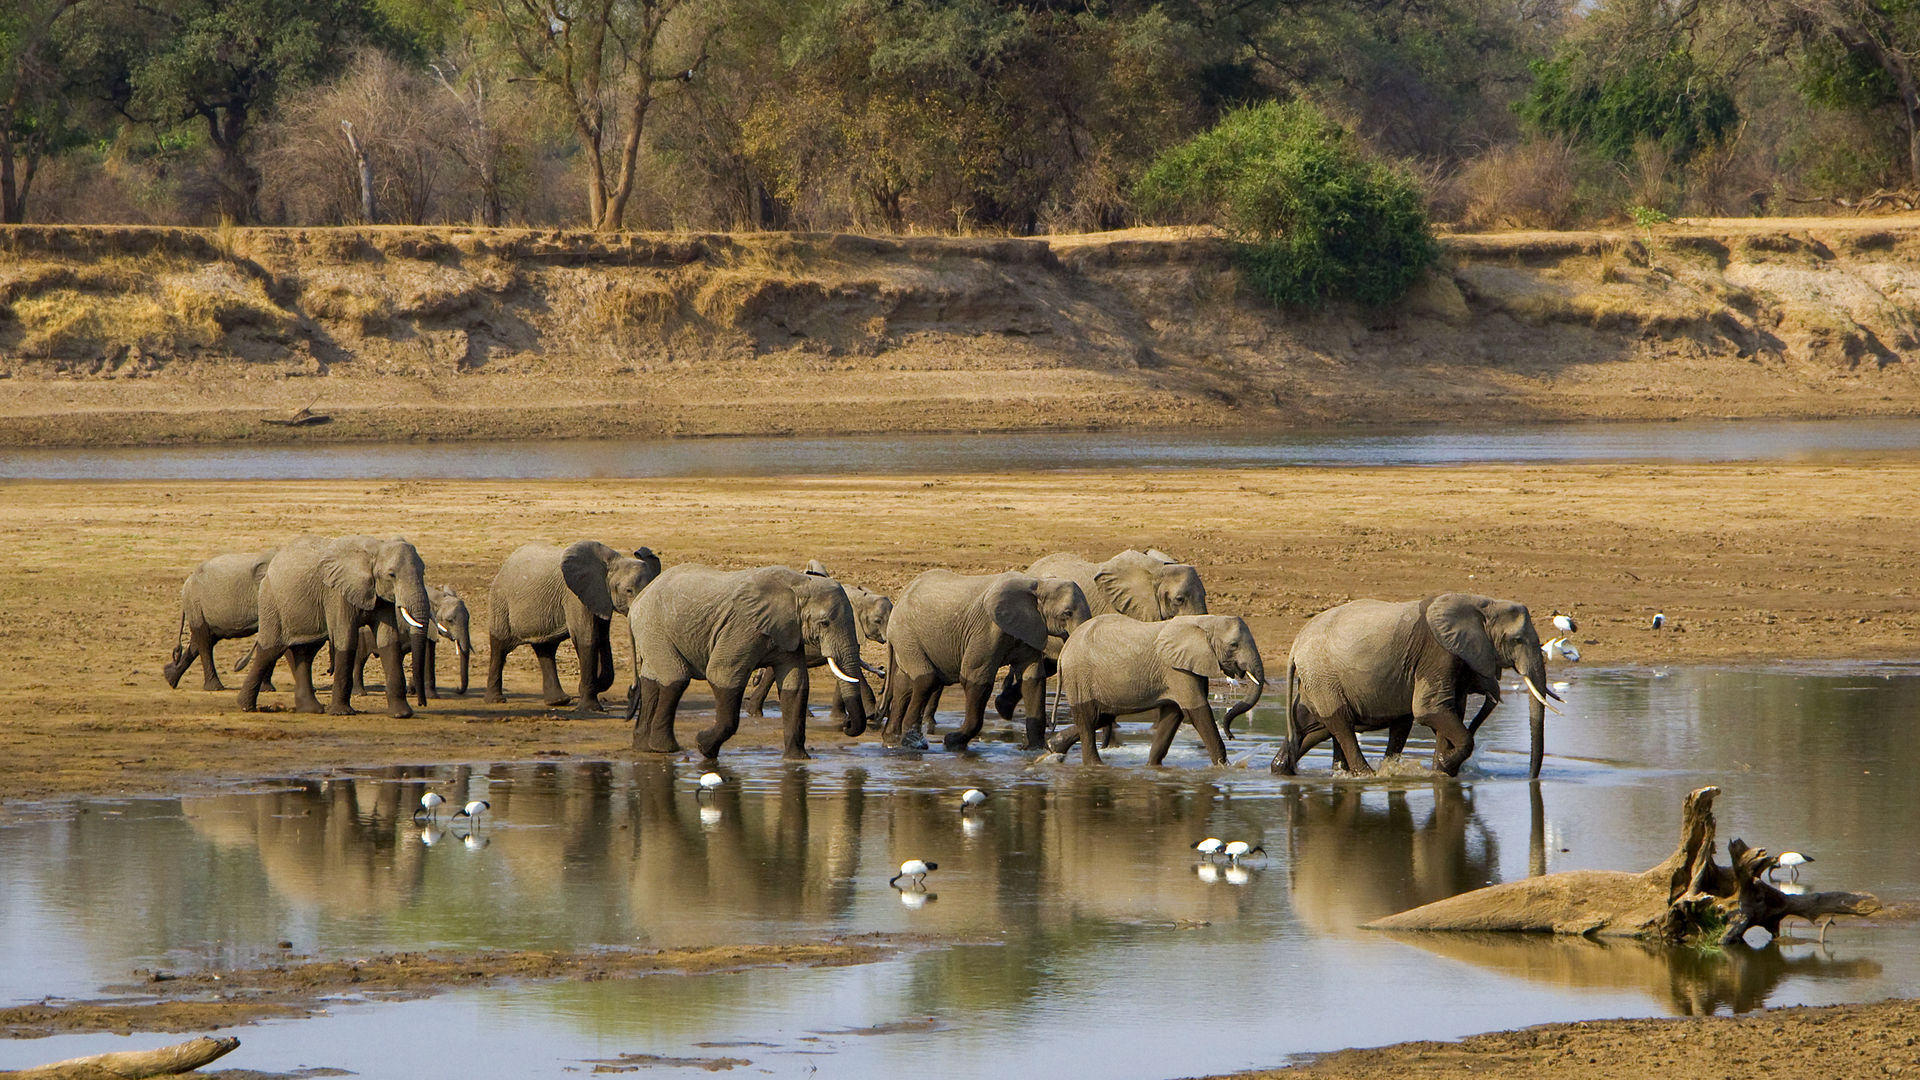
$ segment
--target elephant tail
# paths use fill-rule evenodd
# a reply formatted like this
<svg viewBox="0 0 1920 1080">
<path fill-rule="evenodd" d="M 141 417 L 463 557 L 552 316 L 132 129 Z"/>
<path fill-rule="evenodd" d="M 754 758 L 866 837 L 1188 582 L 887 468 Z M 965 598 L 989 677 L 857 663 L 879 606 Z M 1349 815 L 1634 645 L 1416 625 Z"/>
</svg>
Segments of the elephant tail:
<svg viewBox="0 0 1920 1080">
<path fill-rule="evenodd" d="M 187 618 L 185 607 L 183 604 L 180 618 L 175 647 L 172 654 L 172 660 L 177 663 L 184 652 L 184 646 L 186 638 L 185 629 Z"/>
<path fill-rule="evenodd" d="M 233 671 L 238 672 L 245 671 L 250 664 L 258 646 L 257 643 L 250 644 L 246 652 L 236 661 Z"/>
</svg>

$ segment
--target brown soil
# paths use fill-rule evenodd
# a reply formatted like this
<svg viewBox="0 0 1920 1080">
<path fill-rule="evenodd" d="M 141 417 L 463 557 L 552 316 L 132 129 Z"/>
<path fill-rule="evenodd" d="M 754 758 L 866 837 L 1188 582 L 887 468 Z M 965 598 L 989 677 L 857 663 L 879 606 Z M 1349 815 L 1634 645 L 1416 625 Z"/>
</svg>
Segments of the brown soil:
<svg viewBox="0 0 1920 1080">
<path fill-rule="evenodd" d="M 193 1032 L 316 1014 L 328 999 L 346 995 L 395 999 L 427 996 L 447 989 L 491 985 L 504 980 L 530 981 L 627 979 L 657 974 L 708 974 L 766 967 L 831 967 L 870 963 L 894 955 L 896 946 L 874 937 L 858 942 L 837 941 L 815 945 L 736 945 L 637 951 L 537 952 L 485 953 L 449 956 L 417 953 L 380 954 L 362 959 L 317 961 L 289 957 L 289 963 L 244 970 L 205 971 L 177 976 L 155 972 L 137 987 L 108 987 L 107 991 L 140 997 L 76 1002 L 51 1002 L 0 1009 L 0 1038 L 30 1038 L 89 1031 Z"/>
<path fill-rule="evenodd" d="M 1488 234 L 1445 238 L 1443 267 L 1390 310 L 1280 313 L 1239 289 L 1221 238 L 1196 230 L 1152 229 L 1032 240 L 791 234 L 605 236 L 547 231 L 397 228 L 210 230 L 18 226 L 0 229 L 0 445 L 875 432 L 1514 419 L 1910 415 L 1920 406 L 1920 383 L 1902 357 L 1920 345 L 1920 217 L 1709 220 L 1638 231 Z M 331 422 L 296 428 L 269 424 L 310 405 Z"/>
<path fill-rule="evenodd" d="M 487 583 L 503 556 L 528 539 L 591 536 L 626 547 L 648 543 L 666 560 L 737 566 L 822 560 L 846 580 L 893 592 L 927 566 L 996 572 L 1062 549 L 1092 555 L 1155 545 L 1201 566 L 1214 611 L 1246 615 L 1275 672 L 1296 629 L 1310 614 L 1357 596 L 1408 597 L 1455 588 L 1520 599 L 1537 610 L 1574 611 L 1586 664 L 1915 656 L 1920 622 L 1913 537 L 1920 534 L 1920 462 L 1846 464 L 1526 467 L 1035 474 L 1018 476 L 510 482 L 11 483 L 1 487 L 0 544 L 10 563 L 0 578 L 0 654 L 7 657 L 0 684 L 0 799 L 178 789 L 196 778 L 258 776 L 358 764 L 623 754 L 630 735 L 618 716 L 581 720 L 537 703 L 538 673 L 527 649 L 508 663 L 506 705 L 481 703 L 484 657 L 475 657 L 472 694 L 438 700 L 410 722 L 290 713 L 286 674 L 259 714 L 238 713 L 232 694 L 201 692 L 197 669 L 169 691 L 158 672 L 177 640 L 179 583 L 198 561 L 220 551 L 260 549 L 302 532 L 405 534 L 421 548 L 431 580 L 453 583 L 471 600 L 474 627 L 485 632 Z M 843 737 L 823 728 L 812 735 L 816 751 L 830 754 Z M 748 721 L 743 739 L 768 739 L 778 721 Z M 224 669 L 245 650 L 239 641 L 215 648 Z M 616 695 L 629 679 L 627 649 L 618 647 Z M 1671 620 L 1665 631 L 1647 628 L 1656 609 Z"/>
<path fill-rule="evenodd" d="M 1631 1080 L 1635 1078 L 1740 1078 L 1767 1075 L 1794 1075 L 1845 1080 L 1920 1075 L 1920 1001 L 1897 1000 L 1865 1005 L 1775 1009 L 1738 1017 L 1593 1021 L 1551 1025 L 1473 1036 L 1457 1042 L 1411 1042 L 1375 1049 L 1344 1050 L 1294 1068 L 1236 1074 L 1238 1080 L 1401 1080 L 1406 1077 L 1508 1080 L 1550 1075 L 1561 1080 Z"/>
</svg>

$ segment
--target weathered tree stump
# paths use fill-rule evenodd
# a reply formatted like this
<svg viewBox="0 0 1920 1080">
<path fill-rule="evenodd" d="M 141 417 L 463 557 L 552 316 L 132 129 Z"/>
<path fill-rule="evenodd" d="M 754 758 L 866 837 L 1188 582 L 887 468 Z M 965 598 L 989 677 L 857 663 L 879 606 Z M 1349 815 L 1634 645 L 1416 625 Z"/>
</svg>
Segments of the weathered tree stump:
<svg viewBox="0 0 1920 1080">
<path fill-rule="evenodd" d="M 239 1045 L 239 1039 L 230 1037 L 201 1037 L 187 1042 L 151 1050 L 114 1052 L 70 1059 L 22 1070 L 0 1073 L 0 1080 L 136 1080 L 147 1077 L 177 1075 L 195 1070 L 230 1052 Z"/>
<path fill-rule="evenodd" d="M 1680 842 L 1671 856 L 1646 872 L 1577 871 L 1533 877 L 1472 891 L 1365 924 L 1368 929 L 1407 930 L 1539 932 L 1647 938 L 1678 942 L 1713 934 L 1721 944 L 1730 943 L 1756 925 L 1776 935 L 1782 918 L 1798 917 L 1813 921 L 1826 916 L 1871 914 L 1881 907 L 1871 893 L 1829 892 L 1788 895 L 1764 880 L 1778 858 L 1735 838 L 1729 845 L 1731 868 L 1714 860 L 1716 825 L 1711 806 L 1720 789 L 1706 786 L 1689 794 L 1684 802 Z"/>
</svg>

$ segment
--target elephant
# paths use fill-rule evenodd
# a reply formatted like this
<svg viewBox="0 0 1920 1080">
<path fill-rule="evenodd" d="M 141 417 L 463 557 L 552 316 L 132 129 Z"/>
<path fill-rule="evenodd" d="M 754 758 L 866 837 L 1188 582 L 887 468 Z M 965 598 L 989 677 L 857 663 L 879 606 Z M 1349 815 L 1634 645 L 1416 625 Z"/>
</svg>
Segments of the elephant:
<svg viewBox="0 0 1920 1080">
<path fill-rule="evenodd" d="M 691 562 L 668 569 L 637 600 L 628 622 L 640 668 L 629 694 L 628 719 L 634 723 L 633 749 L 651 753 L 678 753 L 673 724 L 679 703 L 691 679 L 706 679 L 715 697 L 715 722 L 695 737 L 703 759 L 715 760 L 722 746 L 738 729 L 742 696 L 752 673 L 769 665 L 780 691 L 787 759 L 806 760 L 805 729 L 809 657 L 822 656 L 830 672 L 844 684 L 857 683 L 861 657 L 852 606 L 843 587 L 829 578 L 805 574 L 782 566 L 726 572 Z M 841 698 L 848 717 L 844 730 L 851 737 L 863 733 L 868 723 L 860 695 L 843 687 Z"/>
<path fill-rule="evenodd" d="M 328 713 L 351 716 L 351 668 L 361 626 L 386 627 L 381 648 L 389 716 L 410 718 L 398 644 L 401 635 L 413 636 L 415 680 L 424 677 L 426 625 L 413 612 L 432 618 L 421 557 L 407 540 L 357 536 L 337 539 L 302 537 L 280 548 L 266 566 L 257 591 L 259 625 L 253 657 L 238 696 L 243 711 L 257 709 L 257 695 L 266 674 L 283 653 L 290 656 L 296 711 L 320 712 L 312 681 L 313 660 L 321 642 L 328 642 L 346 663 L 336 666 Z"/>
<path fill-rule="evenodd" d="M 1096 729 L 1119 715 L 1158 709 L 1148 763 L 1160 765 L 1183 718 L 1193 725 L 1215 766 L 1226 764 L 1226 751 L 1207 696 L 1209 678 L 1248 679 L 1249 689 L 1227 714 L 1227 722 L 1257 705 L 1265 685 L 1264 665 L 1250 629 L 1239 616 L 1184 615 L 1157 622 L 1144 622 L 1119 614 L 1096 615 L 1068 638 L 1061 648 L 1059 692 L 1071 703 L 1076 729 L 1053 741 L 1052 750 L 1063 753 L 1078 740 L 1084 764 L 1101 763 L 1093 738 Z"/>
<path fill-rule="evenodd" d="M 854 610 L 856 629 L 862 641 L 884 645 L 886 628 L 894 606 L 889 597 L 852 585 L 841 583 Z M 758 670 L 749 685 L 744 707 L 749 716 L 764 717 L 764 704 L 774 682 L 769 667 Z M 877 712 L 877 704 L 863 674 L 858 687 L 866 713 L 871 716 Z M 831 579 L 833 575 L 817 560 L 810 560 L 804 574 Z M 843 724 L 846 718 L 841 697 L 835 694 L 829 719 Z M 825 664 L 825 657 L 810 655 L 809 666 L 815 669 Z"/>
<path fill-rule="evenodd" d="M 1051 637 L 1065 638 L 1091 617 L 1088 601 L 1078 584 L 1063 578 L 1040 578 L 1016 572 L 987 575 L 967 575 L 932 569 L 915 578 L 901 594 L 889 623 L 888 718 L 883 737 L 887 745 L 925 746 L 920 727 L 927 707 L 945 685 L 960 684 L 966 697 L 963 727 L 943 739 L 947 750 L 963 750 L 980 731 L 995 676 L 1002 666 L 1038 663 Z M 1027 719 L 1027 747 L 1043 746 L 1045 715 L 1033 700 Z"/>
<path fill-rule="evenodd" d="M 555 657 L 562 640 L 571 639 L 579 659 L 578 710 L 582 715 L 603 710 L 599 695 L 611 687 L 615 679 L 609 626 L 613 613 L 627 614 L 633 601 L 661 572 L 660 560 L 649 548 L 639 547 L 630 556 L 604 543 L 584 539 L 565 546 L 542 543 L 526 543 L 508 556 L 491 583 L 487 688 L 484 701 L 504 702 L 503 675 L 507 655 L 521 644 L 532 646 L 543 676 L 543 701 L 550 706 L 565 706 L 573 700 L 561 689 Z"/>
<path fill-rule="evenodd" d="M 471 651 L 470 614 L 464 599 L 450 586 L 429 585 L 428 594 L 433 614 L 432 627 L 426 638 L 425 680 L 414 689 L 416 703 L 424 705 L 428 699 L 439 697 L 437 670 L 437 640 L 442 637 L 452 642 L 459 660 L 459 682 L 455 694 L 465 695 L 469 686 L 469 664 Z M 378 647 L 377 636 L 371 628 L 362 627 L 354 667 L 355 692 L 365 693 L 366 689 L 364 673 L 367 662 Z M 403 656 L 411 652 L 410 639 L 399 642 Z"/>
<path fill-rule="evenodd" d="M 1206 592 L 1197 569 L 1153 548 L 1145 552 L 1129 549 L 1102 563 L 1094 563 L 1069 553 L 1057 553 L 1040 558 L 1025 571 L 1031 576 L 1072 579 L 1083 591 L 1093 616 L 1115 613 L 1150 623 L 1183 615 L 1207 615 Z M 1044 708 L 1044 698 L 1038 695 L 1046 677 L 1057 670 L 1061 644 L 1049 641 L 1044 662 L 1021 669 L 1011 669 L 994 705 L 1002 719 L 1012 720 L 1016 703 L 1024 699 L 1029 715 Z M 1111 741 L 1113 727 L 1106 728 Z"/>
<path fill-rule="evenodd" d="M 180 628 L 172 658 L 162 669 L 169 686 L 174 688 L 196 658 L 201 662 L 204 691 L 225 691 L 225 686 L 219 676 L 212 655 L 213 645 L 219 641 L 255 635 L 258 627 L 257 596 L 258 584 L 275 550 L 249 554 L 223 554 L 204 561 L 189 574 L 182 586 Z"/>
<path fill-rule="evenodd" d="M 1431 728 L 1436 736 L 1436 766 L 1453 776 L 1472 752 L 1474 731 L 1497 701 L 1500 670 L 1517 670 L 1532 696 L 1530 776 L 1538 778 L 1542 761 L 1544 717 L 1552 691 L 1546 686 L 1540 643 L 1527 608 L 1518 602 L 1458 593 L 1445 593 L 1403 603 L 1355 600 L 1313 616 L 1296 636 L 1288 661 L 1286 701 L 1289 736 L 1270 764 L 1273 772 L 1292 775 L 1305 751 L 1330 736 L 1336 741 L 1336 758 L 1355 774 L 1371 773 L 1353 733 L 1384 727 L 1391 729 L 1390 750 L 1397 750 L 1414 720 Z M 1476 692 L 1490 698 L 1471 728 L 1461 722 L 1465 697 Z"/>
</svg>

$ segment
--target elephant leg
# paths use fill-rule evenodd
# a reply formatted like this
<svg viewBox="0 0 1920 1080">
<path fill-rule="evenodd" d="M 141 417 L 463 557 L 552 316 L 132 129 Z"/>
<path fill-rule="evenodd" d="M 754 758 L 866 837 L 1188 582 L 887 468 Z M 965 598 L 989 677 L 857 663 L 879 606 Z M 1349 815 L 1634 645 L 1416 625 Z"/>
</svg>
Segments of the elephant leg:
<svg viewBox="0 0 1920 1080">
<path fill-rule="evenodd" d="M 532 644 L 532 648 L 540 666 L 543 683 L 543 704 L 554 707 L 561 707 L 572 703 L 573 699 L 565 693 L 561 687 L 557 669 L 556 656 L 560 642 L 556 640 L 551 642 Z"/>
<path fill-rule="evenodd" d="M 740 719 L 740 708 L 744 687 L 712 686 L 715 702 L 715 718 L 713 724 L 696 735 L 696 744 L 704 760 L 715 760 L 721 748 L 737 731 Z"/>
<path fill-rule="evenodd" d="M 1351 713 L 1343 709 L 1330 716 L 1321 718 L 1322 724 L 1335 741 L 1346 768 L 1353 775 L 1372 775 L 1373 770 L 1366 760 L 1358 742 Z"/>
<path fill-rule="evenodd" d="M 1471 754 L 1474 740 L 1459 716 L 1453 713 L 1444 711 L 1417 718 L 1419 722 L 1433 730 L 1436 738 L 1436 755 L 1439 759 L 1438 765 L 1441 771 L 1450 776 L 1457 775 L 1459 769 Z"/>
<path fill-rule="evenodd" d="M 1493 710 L 1499 703 L 1494 697 L 1488 695 L 1483 697 L 1483 701 L 1475 716 L 1467 725 L 1467 731 L 1469 735 L 1474 735 Z"/>
<path fill-rule="evenodd" d="M 268 664 L 261 683 L 260 689 L 267 692 L 277 692 L 277 688 L 273 681 L 273 674 L 275 665 L 278 661 L 277 660 Z"/>
<path fill-rule="evenodd" d="M 262 683 L 281 653 L 288 651 L 284 645 L 257 643 L 253 652 L 253 658 L 243 679 L 238 695 L 239 706 L 244 711 L 255 711 L 257 707 L 257 697 Z M 301 685 L 296 677 L 296 711 L 320 711 L 316 700 L 311 709 L 301 709 L 302 702 L 299 696 Z M 306 700 L 313 700 L 310 679 L 305 690 Z"/>
<path fill-rule="evenodd" d="M 294 686 L 295 712 L 319 713 L 324 711 L 315 691 L 313 676 L 314 661 L 320 646 L 319 641 L 294 646 L 286 650 L 288 666 Z"/>
<path fill-rule="evenodd" d="M 1012 721 L 1016 707 L 1022 699 L 1022 683 L 1027 664 L 1014 664 L 1009 666 L 1002 688 L 994 700 L 994 707 L 1001 720 Z"/>
<path fill-rule="evenodd" d="M 506 700 L 503 685 L 504 666 L 508 655 L 514 647 L 507 639 L 490 636 L 486 688 L 483 700 L 492 703 L 501 703 Z"/>
<path fill-rule="evenodd" d="M 895 727 L 893 745 L 907 746 L 914 741 L 908 736 L 921 736 L 923 718 L 930 706 L 937 703 L 942 687 L 938 675 L 930 673 L 915 679 L 910 688 L 895 701 L 905 699 L 905 704 L 902 708 L 902 723 Z M 923 737 L 918 740 L 922 748 L 925 742 Z"/>
<path fill-rule="evenodd" d="M 948 751 L 964 751 L 983 727 L 985 711 L 993 688 L 993 673 L 988 673 L 984 678 L 961 684 L 965 698 L 965 712 L 962 728 L 945 736 L 943 742 Z"/>
<path fill-rule="evenodd" d="M 1046 682 L 1052 672 L 1049 668 L 1049 662 L 1044 658 L 1028 666 L 1022 677 L 1021 685 L 1023 705 L 1026 711 L 1026 730 L 1027 740 L 1024 749 L 1035 750 L 1044 748 L 1049 716 L 1046 706 Z"/>
<path fill-rule="evenodd" d="M 218 674 L 216 665 L 213 658 L 213 648 L 215 640 L 210 629 L 205 627 L 198 627 L 191 630 L 189 654 L 181 663 L 181 674 L 192 660 L 193 654 L 197 654 L 202 669 L 203 681 L 203 691 L 222 691 L 226 689 Z"/>
<path fill-rule="evenodd" d="M 368 691 L 365 679 L 365 668 L 379 648 L 370 651 L 357 646 L 350 665 L 352 677 L 352 692 L 365 695 Z M 336 656 L 336 667 L 340 658 Z"/>
<path fill-rule="evenodd" d="M 926 732 L 933 732 L 937 726 L 937 716 L 946 687 L 944 683 L 935 687 L 925 704 L 921 721 Z"/>
<path fill-rule="evenodd" d="M 1388 727 L 1388 738 L 1383 757 L 1388 758 L 1400 756 L 1410 735 L 1414 721 L 1412 715 L 1394 719 Z"/>
<path fill-rule="evenodd" d="M 805 747 L 805 732 L 807 713 L 808 682 L 804 668 L 796 665 L 780 677 L 780 699 L 784 730 L 783 759 L 788 760 L 805 760 L 811 758 Z M 769 683 L 773 673 L 769 670 Z"/>
<path fill-rule="evenodd" d="M 1094 731 L 1101 719 L 1098 703 L 1094 702 L 1083 702 L 1074 704 L 1072 711 L 1074 730 L 1065 732 L 1053 743 L 1052 750 L 1064 754 L 1076 741 L 1080 744 L 1082 763 L 1091 765 L 1103 763 L 1094 739 Z"/>
<path fill-rule="evenodd" d="M 664 685 L 649 678 L 642 678 L 639 685 L 638 717 L 633 736 L 633 749 L 643 752 L 669 754 L 680 752 L 680 748 L 674 735 L 674 722 L 680 700 L 690 680 L 679 680 Z"/>
<path fill-rule="evenodd" d="M 438 691 L 436 666 L 437 654 L 437 645 L 433 638 L 429 637 L 426 643 L 424 657 L 425 678 L 420 681 L 416 703 L 424 706 L 429 699 L 436 699 L 440 696 Z"/>
<path fill-rule="evenodd" d="M 743 707 L 746 714 L 758 718 L 764 717 L 764 703 L 770 692 L 774 682 L 771 668 L 763 668 L 754 672 L 749 682 L 746 696 Z"/>
<path fill-rule="evenodd" d="M 326 710 L 330 715 L 356 715 L 357 711 L 351 704 L 353 685 L 353 672 L 359 652 L 356 630 L 349 628 L 342 642 L 337 634 L 332 642 L 333 652 L 333 667 L 330 700 Z M 317 642 L 315 649 L 316 655 L 318 650 Z"/>
<path fill-rule="evenodd" d="M 607 622 L 590 616 L 581 628 L 582 633 L 571 636 L 579 664 L 578 700 L 577 713 L 583 716 L 604 711 L 598 695 L 605 687 L 600 684 L 602 653 L 608 654 L 605 660 L 607 671 L 611 671 L 610 650 L 607 643 Z M 607 686 L 612 685 L 609 677 Z"/>
<path fill-rule="evenodd" d="M 1152 738 L 1148 758 L 1148 765 L 1160 765 L 1169 749 L 1182 718 L 1181 710 L 1177 706 L 1170 704 L 1163 704 L 1160 708 L 1158 717 L 1152 726 Z"/>
<path fill-rule="evenodd" d="M 381 660 L 389 715 L 394 719 L 405 719 L 414 716 L 413 710 L 408 701 L 404 663 L 401 643 L 394 634 L 394 638 L 376 647 Z"/>
<path fill-rule="evenodd" d="M 1122 745 L 1116 716 L 1108 715 L 1103 720 L 1103 730 L 1101 743 L 1102 749 L 1108 749 Z"/>
<path fill-rule="evenodd" d="M 1184 717 L 1194 728 L 1215 766 L 1224 766 L 1227 760 L 1223 739 L 1210 705 L 1203 703 L 1200 707 L 1186 712 Z"/>
</svg>

